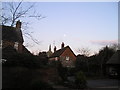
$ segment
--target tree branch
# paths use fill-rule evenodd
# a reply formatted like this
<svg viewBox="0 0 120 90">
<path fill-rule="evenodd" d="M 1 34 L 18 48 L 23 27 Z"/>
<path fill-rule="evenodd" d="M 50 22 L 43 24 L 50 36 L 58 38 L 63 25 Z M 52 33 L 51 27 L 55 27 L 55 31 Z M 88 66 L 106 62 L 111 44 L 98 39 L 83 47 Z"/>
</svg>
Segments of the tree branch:
<svg viewBox="0 0 120 90">
<path fill-rule="evenodd" d="M 13 14 L 12 18 L 12 22 L 11 26 L 13 26 L 16 19 L 15 20 L 15 15 L 18 9 L 22 3 L 23 0 L 21 0 L 21 1 L 16 8 Z"/>
</svg>

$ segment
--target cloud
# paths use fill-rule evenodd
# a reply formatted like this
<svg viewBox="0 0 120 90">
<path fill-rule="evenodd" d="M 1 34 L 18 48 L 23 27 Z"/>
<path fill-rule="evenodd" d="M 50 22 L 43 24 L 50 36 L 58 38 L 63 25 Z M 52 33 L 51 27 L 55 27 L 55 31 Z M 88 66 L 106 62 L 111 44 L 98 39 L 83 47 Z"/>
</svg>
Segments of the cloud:
<svg viewBox="0 0 120 90">
<path fill-rule="evenodd" d="M 90 42 L 93 44 L 102 45 L 106 45 L 117 44 L 118 42 L 118 40 L 91 40 Z"/>
</svg>

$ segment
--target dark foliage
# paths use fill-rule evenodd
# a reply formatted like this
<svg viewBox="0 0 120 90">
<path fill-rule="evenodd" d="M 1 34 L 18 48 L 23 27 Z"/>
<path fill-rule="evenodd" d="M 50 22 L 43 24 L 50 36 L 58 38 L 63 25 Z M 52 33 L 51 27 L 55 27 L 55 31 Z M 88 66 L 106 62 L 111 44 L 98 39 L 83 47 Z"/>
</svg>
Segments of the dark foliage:
<svg viewBox="0 0 120 90">
<path fill-rule="evenodd" d="M 83 55 L 78 55 L 76 61 L 76 69 L 77 71 L 82 70 L 82 71 L 87 72 L 87 57 Z"/>
<path fill-rule="evenodd" d="M 74 77 L 76 77 L 74 79 L 76 80 L 73 81 L 69 81 L 69 80 L 63 83 L 64 86 L 69 88 L 76 89 L 82 89 L 87 88 L 87 83 L 86 78 L 83 72 L 81 71 L 78 72 L 77 71 Z"/>
<path fill-rule="evenodd" d="M 40 62 L 40 60 L 38 60 L 38 58 L 39 57 L 29 54 L 25 54 L 17 53 L 15 54 L 10 56 L 4 59 L 8 59 L 7 60 L 4 64 L 3 62 L 3 66 L 19 66 L 31 68 L 35 68 L 40 67 L 40 63 L 39 64 L 38 61 L 39 61 Z"/>
<path fill-rule="evenodd" d="M 82 71 L 78 71 L 80 72 L 77 72 L 75 78 L 75 82 L 76 88 L 80 89 L 81 87 L 82 89 L 87 87 L 87 83 L 86 78 L 83 72 Z"/>
<path fill-rule="evenodd" d="M 99 59 L 99 63 L 101 63 L 105 64 L 111 57 L 115 52 L 115 50 L 111 48 L 110 48 L 107 46 L 105 47 L 99 51 L 98 57 Z"/>
<path fill-rule="evenodd" d="M 18 53 L 15 49 L 11 47 L 8 47 L 2 50 L 2 55 L 3 57 L 1 58 L 6 59 L 6 62 L 3 63 L 3 66 L 19 66 L 31 68 L 39 68 L 44 66 L 47 65 L 48 61 L 48 60 L 47 56 L 43 55 L 37 56 L 33 55 L 30 53 Z"/>
<path fill-rule="evenodd" d="M 115 50 L 114 49 L 107 46 L 103 48 L 98 52 L 100 53 L 97 54 L 89 57 L 82 55 L 78 55 L 76 61 L 76 69 L 77 71 L 81 70 L 81 71 L 85 72 L 85 74 L 89 77 L 93 76 L 91 77 L 103 75 L 105 76 L 106 74 L 106 63 L 111 57 L 115 52 Z"/>
<path fill-rule="evenodd" d="M 40 52 L 38 56 L 39 59 L 42 64 L 42 66 L 44 66 L 48 64 L 48 60 L 47 53 L 45 52 Z"/>
<path fill-rule="evenodd" d="M 55 60 L 56 67 L 58 71 L 59 76 L 62 78 L 63 82 L 66 81 L 67 81 L 67 68 L 63 67 L 60 61 L 58 61 L 56 62 Z"/>
<path fill-rule="evenodd" d="M 55 90 L 51 85 L 45 82 L 41 81 L 36 81 L 38 82 L 34 82 L 30 87 L 31 89 L 36 90 L 36 89 L 41 90 Z"/>
<path fill-rule="evenodd" d="M 36 69 L 32 69 L 24 67 L 3 67 L 2 70 L 2 75 L 3 73 L 2 78 L 2 86 L 3 90 L 8 88 L 11 89 L 13 88 L 16 89 L 20 90 L 19 89 L 23 90 L 26 89 L 26 90 L 29 89 L 34 89 L 32 90 L 41 89 L 39 90 L 44 89 L 52 89 L 52 86 L 50 84 L 46 83 L 42 80 L 42 73 L 40 72 Z"/>
</svg>

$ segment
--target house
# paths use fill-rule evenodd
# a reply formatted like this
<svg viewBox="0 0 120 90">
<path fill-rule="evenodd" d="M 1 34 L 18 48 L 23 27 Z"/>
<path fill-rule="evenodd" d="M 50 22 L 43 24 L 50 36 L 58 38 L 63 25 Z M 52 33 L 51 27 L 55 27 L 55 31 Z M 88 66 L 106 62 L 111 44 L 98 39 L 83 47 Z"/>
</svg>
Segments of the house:
<svg viewBox="0 0 120 90">
<path fill-rule="evenodd" d="M 69 46 L 64 47 L 64 43 L 61 44 L 61 49 L 57 50 L 56 51 L 56 47 L 54 47 L 54 52 L 49 59 L 51 61 L 58 61 L 58 59 L 61 63 L 63 67 L 72 67 L 70 68 L 75 67 L 76 56 Z"/>
<path fill-rule="evenodd" d="M 106 64 L 107 64 L 107 70 L 108 74 L 112 75 L 116 75 L 116 76 L 120 75 L 120 69 L 119 71 L 120 65 L 120 50 L 117 50 L 115 54 L 108 60 Z"/>
<path fill-rule="evenodd" d="M 1 25 L 0 27 L 2 27 L 2 42 L 1 40 L 2 44 L 2 50 L 7 49 L 9 48 L 7 47 L 10 47 L 16 50 L 18 53 L 29 52 L 25 47 L 23 44 L 24 41 L 21 29 L 21 25 L 22 23 L 18 20 L 16 23 L 16 27 L 7 26 Z"/>
</svg>

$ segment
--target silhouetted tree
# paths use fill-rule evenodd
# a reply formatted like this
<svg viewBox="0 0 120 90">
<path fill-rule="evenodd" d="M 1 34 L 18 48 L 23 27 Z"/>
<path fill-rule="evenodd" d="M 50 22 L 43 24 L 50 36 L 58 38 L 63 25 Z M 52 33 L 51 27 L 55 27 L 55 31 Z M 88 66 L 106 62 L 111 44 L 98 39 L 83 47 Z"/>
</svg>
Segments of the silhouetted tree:
<svg viewBox="0 0 120 90">
<path fill-rule="evenodd" d="M 111 58 L 111 57 L 115 52 L 116 51 L 112 48 L 110 48 L 107 46 L 105 47 L 99 51 L 98 57 L 98 61 L 99 61 L 101 76 L 103 74 L 103 70 L 106 70 L 104 69 L 105 67 L 106 62 Z"/>
<path fill-rule="evenodd" d="M 99 65 L 98 58 L 98 54 L 96 54 L 89 57 L 89 67 L 91 76 L 94 76 L 99 75 Z"/>
<path fill-rule="evenodd" d="M 77 55 L 76 62 L 76 67 L 77 71 L 81 71 L 80 70 L 84 72 L 88 71 L 87 70 L 87 61 L 86 63 L 87 57 L 83 55 Z"/>
<path fill-rule="evenodd" d="M 80 71 L 76 73 L 75 78 L 75 84 L 77 89 L 83 89 L 87 87 L 87 84 L 86 77 L 82 71 Z"/>
<path fill-rule="evenodd" d="M 1 9 L 2 13 L 0 16 L 2 18 L 0 18 L 2 22 L 2 25 L 9 25 L 13 27 L 15 25 L 16 21 L 18 21 L 20 19 L 28 17 L 31 18 L 31 17 L 33 18 L 37 18 L 37 20 L 39 20 L 43 18 L 46 18 L 40 14 L 33 9 L 35 6 L 36 5 L 32 3 L 32 4 L 29 3 L 28 7 L 25 8 L 23 4 L 23 0 L 20 0 L 20 2 L 4 2 L 2 6 L 2 11 Z M 22 27 L 24 24 L 24 28 L 22 28 L 23 34 L 24 36 L 30 39 L 36 44 L 40 44 L 41 42 L 36 39 L 32 36 L 32 32 L 30 32 L 27 30 L 25 29 L 28 29 L 29 22 L 25 21 L 22 21 L 22 25 L 23 23 Z M 30 46 L 30 43 L 29 44 Z"/>
<path fill-rule="evenodd" d="M 82 55 L 87 56 L 91 55 L 90 54 L 90 49 L 88 48 L 78 48 L 77 52 Z"/>
<path fill-rule="evenodd" d="M 78 49 L 78 53 L 81 53 L 79 54 L 86 56 L 84 57 L 89 57 L 90 53 L 90 49 L 88 48 L 80 48 Z M 86 58 L 86 63 L 88 72 L 89 74 L 89 63 L 88 58 Z"/>
<path fill-rule="evenodd" d="M 38 55 L 40 63 L 44 64 L 42 65 L 47 65 L 48 61 L 47 53 L 45 52 L 39 52 L 39 55 Z"/>
<path fill-rule="evenodd" d="M 23 0 L 20 0 L 20 2 L 4 2 L 2 9 L 2 16 L 1 14 L 2 19 L 1 22 L 2 20 L 2 25 L 9 24 L 11 25 L 9 26 L 14 26 L 16 22 L 19 18 L 26 18 L 23 16 L 27 15 L 25 16 L 30 15 L 31 12 L 30 12 L 34 6 L 36 4 L 33 4 L 33 3 L 26 8 L 23 7 Z M 43 16 L 38 14 L 36 15 L 36 13 L 37 12 L 33 11 L 35 13 L 31 13 L 34 14 L 32 16 L 37 16 L 35 18 L 39 19 L 46 18 L 44 17 Z M 5 3 L 6 6 L 4 6 Z"/>
<path fill-rule="evenodd" d="M 113 44 L 108 47 L 116 51 L 119 49 L 120 49 L 120 44 L 119 43 L 117 44 Z"/>
<path fill-rule="evenodd" d="M 62 78 L 63 82 L 66 81 L 67 81 L 67 68 L 63 67 L 60 61 L 54 61 L 56 65 L 56 67 L 58 71 L 59 76 Z"/>
</svg>

